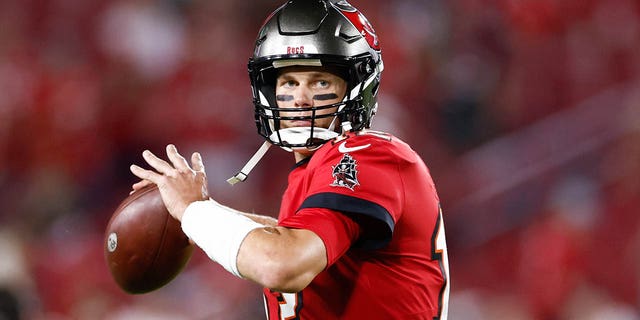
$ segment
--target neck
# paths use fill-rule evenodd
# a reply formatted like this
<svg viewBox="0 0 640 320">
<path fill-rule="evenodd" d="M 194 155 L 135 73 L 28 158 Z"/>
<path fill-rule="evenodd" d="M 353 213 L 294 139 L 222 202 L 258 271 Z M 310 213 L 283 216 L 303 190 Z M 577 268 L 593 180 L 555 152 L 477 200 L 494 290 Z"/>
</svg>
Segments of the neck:
<svg viewBox="0 0 640 320">
<path fill-rule="evenodd" d="M 293 152 L 295 161 L 297 163 L 309 157 L 313 154 L 313 151 L 310 151 L 300 152 L 295 151 Z"/>
</svg>

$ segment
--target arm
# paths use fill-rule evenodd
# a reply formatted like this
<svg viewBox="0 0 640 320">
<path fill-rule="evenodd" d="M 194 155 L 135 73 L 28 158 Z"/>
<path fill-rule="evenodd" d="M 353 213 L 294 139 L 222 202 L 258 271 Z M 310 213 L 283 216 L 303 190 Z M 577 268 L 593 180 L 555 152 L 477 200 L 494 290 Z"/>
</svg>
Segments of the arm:
<svg viewBox="0 0 640 320">
<path fill-rule="evenodd" d="M 308 230 L 278 226 L 267 226 L 257 223 L 238 211 L 219 204 L 213 200 L 191 202 L 182 217 L 182 228 L 186 235 L 212 259 L 217 262 L 234 275 L 251 280 L 266 287 L 285 292 L 296 292 L 307 286 L 327 265 L 325 243 L 313 232 Z"/>
<path fill-rule="evenodd" d="M 308 230 L 287 228 L 277 226 L 277 219 L 267 216 L 243 212 L 220 204 L 220 206 L 232 212 L 242 215 L 264 226 L 254 230 L 245 237 L 238 251 L 237 262 L 237 268 L 242 277 L 253 281 L 265 287 L 282 292 L 296 292 L 301 290 L 309 284 L 326 266 L 326 252 L 323 241 L 314 233 Z"/>
<path fill-rule="evenodd" d="M 254 230 L 245 237 L 238 251 L 237 262 L 238 271 L 245 278 L 251 280 L 265 287 L 282 292 L 297 292 L 306 287 L 326 266 L 326 252 L 323 241 L 314 233 L 308 230 L 277 227 L 277 219 L 268 216 L 242 212 L 226 206 L 221 206 L 232 212 L 243 215 L 264 226 Z"/>
<path fill-rule="evenodd" d="M 250 279 L 268 288 L 283 292 L 297 292 L 305 288 L 327 265 L 326 250 L 323 242 L 316 234 L 309 230 L 280 227 L 266 227 L 253 230 L 244 240 L 239 250 L 237 261 L 238 268 L 243 277 Z"/>
<path fill-rule="evenodd" d="M 270 288 L 283 291 L 300 291 L 320 272 L 326 267 L 326 250 L 322 241 L 315 233 L 307 230 L 278 227 L 276 220 L 270 217 L 246 213 L 221 205 L 209 199 L 206 188 L 206 177 L 201 157 L 197 152 L 193 154 L 191 159 L 193 170 L 172 144 L 166 147 L 170 164 L 147 151 L 143 152 L 143 157 L 157 172 L 133 165 L 130 170 L 140 178 L 157 184 L 166 207 L 173 217 L 182 222 L 184 232 L 214 260 L 231 272 Z M 186 213 L 188 206 L 191 213 Z"/>
</svg>

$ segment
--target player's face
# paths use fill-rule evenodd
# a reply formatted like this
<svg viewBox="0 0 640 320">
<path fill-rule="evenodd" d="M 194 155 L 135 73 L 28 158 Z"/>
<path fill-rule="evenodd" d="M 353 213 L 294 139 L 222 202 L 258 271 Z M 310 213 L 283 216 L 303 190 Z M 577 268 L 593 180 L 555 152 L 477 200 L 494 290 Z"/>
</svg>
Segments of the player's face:
<svg viewBox="0 0 640 320">
<path fill-rule="evenodd" d="M 311 116 L 312 111 L 302 111 L 296 109 L 304 108 L 324 106 L 340 102 L 346 93 L 346 82 L 340 77 L 320 67 L 289 67 L 282 70 L 279 75 L 276 82 L 276 97 L 278 108 L 291 108 L 292 112 L 279 112 L 284 117 Z M 335 112 L 337 108 L 328 108 L 328 109 L 316 111 L 316 119 L 313 124 L 317 127 L 328 128 L 333 120 L 334 116 L 322 118 L 317 117 Z M 307 127 L 311 126 L 311 120 L 281 120 L 281 128 L 300 127 Z"/>
</svg>

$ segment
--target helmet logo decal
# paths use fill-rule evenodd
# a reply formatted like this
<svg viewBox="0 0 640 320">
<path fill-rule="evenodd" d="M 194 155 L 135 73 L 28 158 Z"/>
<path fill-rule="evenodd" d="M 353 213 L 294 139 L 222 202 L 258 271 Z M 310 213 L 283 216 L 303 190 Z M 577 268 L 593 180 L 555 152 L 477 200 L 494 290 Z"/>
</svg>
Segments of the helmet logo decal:
<svg viewBox="0 0 640 320">
<path fill-rule="evenodd" d="M 380 50 L 380 47 L 378 37 L 374 30 L 372 26 L 365 16 L 354 7 L 349 4 L 345 1 L 341 1 L 334 5 L 340 10 L 340 11 L 355 27 L 365 39 L 368 43 L 371 48 L 375 50 Z"/>
<path fill-rule="evenodd" d="M 330 186 L 340 187 L 344 187 L 349 189 L 353 191 L 356 186 L 360 185 L 357 176 L 358 172 L 356 168 L 357 164 L 356 160 L 348 154 L 344 154 L 342 158 L 338 164 L 332 167 L 332 175 L 334 179 Z"/>
<path fill-rule="evenodd" d="M 287 54 L 304 54 L 304 46 L 293 47 L 289 46 L 287 48 Z"/>
</svg>

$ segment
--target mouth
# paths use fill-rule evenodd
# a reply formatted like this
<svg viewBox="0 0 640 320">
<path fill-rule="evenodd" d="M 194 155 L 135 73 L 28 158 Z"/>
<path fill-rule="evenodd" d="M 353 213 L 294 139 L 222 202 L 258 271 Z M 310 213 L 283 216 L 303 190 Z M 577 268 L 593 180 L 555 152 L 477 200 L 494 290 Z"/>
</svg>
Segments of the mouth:
<svg viewBox="0 0 640 320">
<path fill-rule="evenodd" d="M 315 128 L 313 130 L 308 126 L 303 127 L 296 127 L 282 128 L 272 133 L 270 137 L 271 141 L 279 142 L 288 147 L 303 147 L 307 148 L 314 145 L 319 145 L 325 142 L 338 136 L 338 133 L 324 128 Z"/>
<path fill-rule="evenodd" d="M 288 128 L 295 127 L 311 127 L 312 125 L 312 121 L 308 120 L 289 120 L 285 122 L 285 127 L 290 127 Z"/>
</svg>

